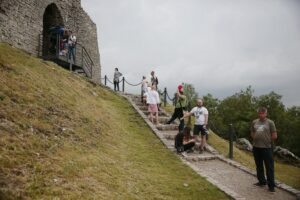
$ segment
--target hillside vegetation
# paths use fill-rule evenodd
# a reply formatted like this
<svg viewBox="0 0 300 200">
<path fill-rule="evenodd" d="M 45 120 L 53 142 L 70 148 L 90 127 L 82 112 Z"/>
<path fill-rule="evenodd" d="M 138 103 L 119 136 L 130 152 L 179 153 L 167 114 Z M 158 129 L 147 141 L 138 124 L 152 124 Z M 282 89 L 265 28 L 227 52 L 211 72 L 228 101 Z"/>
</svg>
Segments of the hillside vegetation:
<svg viewBox="0 0 300 200">
<path fill-rule="evenodd" d="M 108 89 L 90 82 L 86 79 L 62 69 L 57 65 L 34 58 L 22 51 L 0 43 L 0 188 L 0 199 L 201 199 L 228 199 L 227 196 L 195 173 L 180 161 L 178 157 L 164 147 L 126 100 L 120 97 Z"/>
</svg>

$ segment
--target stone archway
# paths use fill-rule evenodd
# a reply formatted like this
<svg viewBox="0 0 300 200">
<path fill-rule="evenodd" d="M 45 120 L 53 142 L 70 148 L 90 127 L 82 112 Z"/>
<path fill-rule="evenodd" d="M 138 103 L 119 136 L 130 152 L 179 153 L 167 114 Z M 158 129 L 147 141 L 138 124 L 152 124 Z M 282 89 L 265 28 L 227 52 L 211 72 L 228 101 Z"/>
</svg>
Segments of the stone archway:
<svg viewBox="0 0 300 200">
<path fill-rule="evenodd" d="M 51 39 L 51 28 L 58 26 L 63 26 L 63 19 L 59 10 L 55 3 L 51 3 L 53 4 L 49 4 L 46 8 L 43 17 L 43 42 L 42 55 L 44 56 L 48 56 L 52 54 L 53 54 L 54 47 L 53 45 L 55 42 L 52 37 L 52 42 Z"/>
</svg>

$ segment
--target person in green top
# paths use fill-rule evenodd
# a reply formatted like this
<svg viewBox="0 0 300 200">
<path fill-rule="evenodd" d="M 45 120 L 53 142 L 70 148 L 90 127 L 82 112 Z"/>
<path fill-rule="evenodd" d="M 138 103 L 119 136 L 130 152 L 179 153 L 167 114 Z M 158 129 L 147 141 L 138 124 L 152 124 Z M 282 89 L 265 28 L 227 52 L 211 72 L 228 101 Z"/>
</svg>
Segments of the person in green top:
<svg viewBox="0 0 300 200">
<path fill-rule="evenodd" d="M 270 192 L 275 192 L 274 169 L 274 163 L 273 154 L 272 143 L 277 137 L 277 133 L 275 125 L 273 121 L 267 118 L 267 109 L 264 107 L 260 107 L 258 111 L 259 118 L 254 120 L 251 125 L 251 136 L 253 140 L 253 153 L 256 166 L 257 176 L 258 182 L 253 185 L 259 186 L 263 186 L 267 184 Z M 265 168 L 267 177 L 267 181 L 266 182 L 264 171 L 264 164 Z"/>
<path fill-rule="evenodd" d="M 184 116 L 183 112 L 186 108 L 187 104 L 187 98 L 184 94 L 182 85 L 179 85 L 176 93 L 175 100 L 175 107 L 174 112 L 171 118 L 166 124 L 168 124 L 172 123 L 177 117 L 180 121 L 180 123 L 178 127 L 179 131 L 183 130 L 184 126 L 184 119 L 180 119 Z"/>
</svg>

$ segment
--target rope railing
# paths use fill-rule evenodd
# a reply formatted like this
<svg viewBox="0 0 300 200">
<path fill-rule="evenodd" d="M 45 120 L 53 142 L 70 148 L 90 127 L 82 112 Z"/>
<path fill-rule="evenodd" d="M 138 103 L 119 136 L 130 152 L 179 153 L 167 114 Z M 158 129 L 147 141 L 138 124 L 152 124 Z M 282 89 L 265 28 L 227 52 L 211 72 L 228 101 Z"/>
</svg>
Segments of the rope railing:
<svg viewBox="0 0 300 200">
<path fill-rule="evenodd" d="M 124 78 L 125 83 L 127 83 L 129 85 L 133 86 L 137 86 L 142 84 L 142 82 L 141 82 L 137 84 L 132 84 L 125 80 L 127 79 Z"/>
</svg>

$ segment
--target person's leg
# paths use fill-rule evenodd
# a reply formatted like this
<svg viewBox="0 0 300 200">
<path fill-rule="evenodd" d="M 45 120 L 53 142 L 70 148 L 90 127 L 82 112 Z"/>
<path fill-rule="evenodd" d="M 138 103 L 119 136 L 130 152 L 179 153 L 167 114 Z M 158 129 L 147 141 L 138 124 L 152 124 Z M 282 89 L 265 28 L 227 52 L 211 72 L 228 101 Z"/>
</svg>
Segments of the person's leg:
<svg viewBox="0 0 300 200">
<path fill-rule="evenodd" d="M 156 125 L 160 124 L 159 123 L 158 118 L 158 110 L 155 114 L 156 121 Z"/>
<path fill-rule="evenodd" d="M 202 134 L 201 132 L 201 143 L 200 148 L 202 151 L 205 150 L 206 146 L 206 134 Z"/>
<path fill-rule="evenodd" d="M 121 82 L 117 81 L 116 82 L 116 87 L 117 91 L 120 91 L 119 87 L 119 83 Z"/>
<path fill-rule="evenodd" d="M 183 113 L 183 109 L 180 109 L 178 112 L 178 116 L 177 116 L 180 121 L 180 123 L 178 127 L 179 131 L 184 129 L 184 119 L 180 119 L 184 116 Z"/>
<path fill-rule="evenodd" d="M 265 148 L 267 149 L 263 149 L 263 158 L 266 170 L 267 180 L 268 185 L 269 189 L 273 189 L 275 188 L 274 171 L 274 166 L 273 153 L 271 148 Z"/>
<path fill-rule="evenodd" d="M 200 142 L 201 142 L 199 134 L 200 132 L 199 125 L 194 125 L 193 134 L 195 138 L 195 143 L 196 149 L 199 149 L 200 147 Z"/>
<path fill-rule="evenodd" d="M 190 142 L 184 145 L 184 151 L 192 149 L 195 145 L 195 142 Z"/>
<path fill-rule="evenodd" d="M 114 91 L 116 91 L 117 83 L 118 82 L 114 81 Z"/>
<path fill-rule="evenodd" d="M 167 123 L 167 124 L 171 124 L 177 117 L 178 119 L 179 109 L 180 108 L 176 108 L 175 107 L 174 112 L 171 118 Z"/>
<path fill-rule="evenodd" d="M 259 148 L 253 147 L 253 154 L 256 166 L 257 178 L 259 182 L 260 185 L 265 185 L 266 183 L 266 181 L 264 173 L 263 158 L 261 150 L 261 148 Z"/>
</svg>

